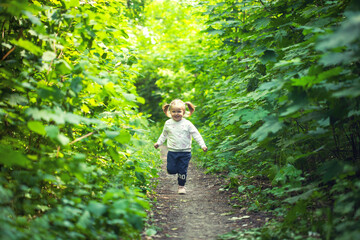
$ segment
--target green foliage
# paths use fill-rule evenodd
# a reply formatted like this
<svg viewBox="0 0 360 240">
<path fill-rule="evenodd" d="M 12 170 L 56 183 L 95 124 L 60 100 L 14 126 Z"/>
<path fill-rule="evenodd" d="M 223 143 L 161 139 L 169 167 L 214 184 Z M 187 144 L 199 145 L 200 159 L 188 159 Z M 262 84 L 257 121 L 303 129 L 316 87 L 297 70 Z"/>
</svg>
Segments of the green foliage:
<svg viewBox="0 0 360 240">
<path fill-rule="evenodd" d="M 331 1 L 245 0 L 216 1 L 151 1 L 146 6 L 145 1 L 9 0 L 0 3 L 1 40 L 0 85 L 0 222 L 1 238 L 12 239 L 99 239 L 135 239 L 139 237 L 148 204 L 146 194 L 153 186 L 149 179 L 157 175 L 157 155 L 149 142 L 158 130 L 145 131 L 149 126 L 147 116 L 156 121 L 165 119 L 159 106 L 175 98 L 181 98 L 198 106 L 192 120 L 205 138 L 210 151 L 199 159 L 208 172 L 220 171 L 229 175 L 229 188 L 238 189 L 233 197 L 252 210 L 269 210 L 284 220 L 271 222 L 259 229 L 227 235 L 224 239 L 238 238 L 285 239 L 355 239 L 359 235 L 358 224 L 360 137 L 359 19 L 360 7 L 358 1 L 343 0 Z"/>
<path fill-rule="evenodd" d="M 140 73 L 136 80 L 136 84 L 139 95 L 146 99 L 146 103 L 140 107 L 141 111 L 151 114 L 151 119 L 155 121 L 162 121 L 166 118 L 161 110 L 161 106 L 165 103 L 169 103 L 176 98 L 184 99 L 186 101 L 192 101 L 194 89 L 193 85 L 201 68 L 202 52 L 198 51 L 204 47 L 201 42 L 202 36 L 198 33 L 201 26 L 200 16 L 192 15 L 197 9 L 182 1 L 159 0 L 150 2 L 145 8 L 144 15 L 146 20 L 142 26 L 138 26 L 136 33 L 137 39 L 136 48 L 139 54 L 137 65 Z"/>
<path fill-rule="evenodd" d="M 147 140 L 148 134 L 144 129 L 149 128 L 147 118 L 136 109 L 143 99 L 137 95 L 133 80 L 136 70 L 131 67 L 135 58 L 128 42 L 129 20 L 130 10 L 126 6 L 133 1 L 80 1 L 76 0 L 26 1 L 14 1 L 8 0 L 0 4 L 2 34 L 0 72 L 1 76 L 0 91 L 0 205 L 0 239 L 139 239 L 148 207 L 146 193 L 154 186 L 150 179 L 156 177 L 159 157 Z"/>
<path fill-rule="evenodd" d="M 196 30 L 202 32 L 203 36 L 188 34 L 181 38 L 169 28 L 171 21 L 175 29 L 179 29 L 172 11 L 182 18 L 180 3 L 175 11 L 171 6 L 168 13 L 154 12 L 151 26 L 157 26 L 159 20 L 164 35 L 158 34 L 156 27 L 152 28 L 144 46 L 150 55 L 145 54 L 139 63 L 144 73 L 144 79 L 137 79 L 141 83 L 146 82 L 153 93 L 144 96 L 153 106 L 148 109 L 152 115 L 159 99 L 166 101 L 176 97 L 190 99 L 199 107 L 191 120 L 199 126 L 209 148 L 209 152 L 199 160 L 208 172 L 227 172 L 230 180 L 229 186 L 239 188 L 238 200 L 251 199 L 249 204 L 252 210 L 267 209 L 280 216 L 284 221 L 271 223 L 258 231 L 254 231 L 254 236 L 264 239 L 311 239 L 315 238 L 332 239 L 351 239 L 359 235 L 357 222 L 359 208 L 354 203 L 359 200 L 356 186 L 359 176 L 360 144 L 359 105 L 360 101 L 359 56 L 359 1 L 342 0 L 334 1 L 306 1 L 270 0 L 222 1 L 212 0 L 198 3 L 197 10 L 203 12 Z M 271 186 L 261 187 L 252 183 L 254 179 L 267 179 Z M 187 36 L 192 36 L 193 42 L 185 43 L 184 48 L 178 49 L 179 41 Z M 195 52 L 186 53 L 192 44 L 197 47 Z M 346 205 L 346 211 L 341 212 L 338 204 Z M 156 4 L 170 5 L 169 1 L 160 1 Z M 238 238 L 242 239 L 248 233 L 239 233 Z M 186 32 L 192 32 L 192 25 Z M 248 189 L 247 184 L 254 186 Z M 243 182 L 235 182 L 240 178 Z M 168 40 L 163 41 L 162 35 Z"/>
<path fill-rule="evenodd" d="M 261 204 L 257 209 L 272 209 L 284 218 L 283 223 L 272 225 L 267 233 L 263 232 L 262 239 L 268 239 L 267 234 L 281 238 L 304 237 L 309 230 L 325 239 L 349 239 L 359 234 L 354 223 L 358 209 L 353 203 L 359 200 L 350 188 L 338 187 L 339 182 L 346 182 L 350 185 L 356 184 L 359 173 L 360 148 L 359 119 L 359 41 L 358 27 L 359 7 L 357 1 L 297 1 L 296 3 L 285 1 L 239 1 L 211 2 L 204 13 L 208 17 L 206 31 L 211 39 L 214 35 L 223 43 L 214 50 L 217 53 L 206 61 L 208 75 L 198 78 L 195 88 L 207 88 L 206 94 L 199 94 L 196 98 L 207 105 L 199 119 L 206 119 L 204 131 L 211 150 L 201 163 L 211 171 L 228 171 L 231 175 L 238 174 L 250 179 L 255 176 L 268 178 L 274 186 L 267 189 L 241 189 L 239 194 L 251 196 Z M 347 213 L 336 210 L 336 202 L 344 200 L 348 209 Z M 338 193 L 332 194 L 336 188 Z"/>
</svg>

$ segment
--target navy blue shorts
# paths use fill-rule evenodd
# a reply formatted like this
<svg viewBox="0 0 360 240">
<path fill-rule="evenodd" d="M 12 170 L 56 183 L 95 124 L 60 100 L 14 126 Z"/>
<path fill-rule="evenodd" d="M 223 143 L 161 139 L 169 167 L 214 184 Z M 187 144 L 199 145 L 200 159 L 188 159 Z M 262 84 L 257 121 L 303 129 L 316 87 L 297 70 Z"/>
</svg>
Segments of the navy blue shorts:
<svg viewBox="0 0 360 240">
<path fill-rule="evenodd" d="M 167 158 L 167 170 L 169 174 L 178 174 L 178 183 L 180 186 L 184 186 L 186 182 L 187 172 L 188 167 L 191 157 L 191 152 L 174 152 L 168 151 Z"/>
</svg>

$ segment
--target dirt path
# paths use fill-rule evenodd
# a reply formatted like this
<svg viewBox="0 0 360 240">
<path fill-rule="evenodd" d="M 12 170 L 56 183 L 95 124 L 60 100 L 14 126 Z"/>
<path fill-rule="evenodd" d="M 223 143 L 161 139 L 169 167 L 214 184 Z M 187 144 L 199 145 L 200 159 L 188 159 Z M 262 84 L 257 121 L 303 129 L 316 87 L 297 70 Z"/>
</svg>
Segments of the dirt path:
<svg viewBox="0 0 360 240">
<path fill-rule="evenodd" d="M 228 232 L 234 229 L 242 228 L 246 229 L 260 226 L 266 221 L 266 217 L 261 214 L 254 214 L 248 215 L 245 209 L 234 208 L 229 204 L 229 193 L 219 191 L 222 184 L 218 177 L 211 175 L 205 175 L 190 162 L 186 187 L 187 194 L 183 195 L 177 194 L 177 176 L 166 174 L 166 149 L 162 149 L 163 168 L 160 174 L 158 186 L 156 190 L 157 194 L 157 201 L 154 206 L 152 216 L 149 223 L 158 228 L 157 234 L 151 237 L 147 237 L 144 239 L 170 239 L 201 240 L 218 239 L 217 236 Z"/>
</svg>

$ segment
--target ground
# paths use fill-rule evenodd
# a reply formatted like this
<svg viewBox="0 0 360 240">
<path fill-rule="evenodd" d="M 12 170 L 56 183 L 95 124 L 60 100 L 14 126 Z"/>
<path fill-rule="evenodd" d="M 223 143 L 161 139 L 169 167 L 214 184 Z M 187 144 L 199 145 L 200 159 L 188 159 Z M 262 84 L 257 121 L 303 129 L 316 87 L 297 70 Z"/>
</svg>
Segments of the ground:
<svg viewBox="0 0 360 240">
<path fill-rule="evenodd" d="M 219 191 L 224 183 L 224 180 L 215 175 L 207 175 L 193 163 L 190 162 L 186 187 L 187 194 L 183 195 L 177 194 L 177 176 L 166 174 L 166 149 L 162 148 L 162 153 L 163 165 L 158 182 L 153 209 L 148 224 L 157 230 L 156 234 L 144 237 L 144 239 L 171 239 L 200 240 L 219 239 L 219 235 L 224 234 L 235 229 L 247 229 L 261 226 L 269 219 L 264 213 L 248 213 L 246 208 L 234 208 L 230 202 L 230 193 L 225 191 Z"/>
</svg>

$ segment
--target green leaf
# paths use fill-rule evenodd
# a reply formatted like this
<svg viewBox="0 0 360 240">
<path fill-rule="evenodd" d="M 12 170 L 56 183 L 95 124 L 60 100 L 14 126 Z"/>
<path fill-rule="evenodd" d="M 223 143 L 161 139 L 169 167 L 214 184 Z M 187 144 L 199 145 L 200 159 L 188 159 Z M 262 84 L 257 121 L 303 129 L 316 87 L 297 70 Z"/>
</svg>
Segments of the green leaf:
<svg viewBox="0 0 360 240">
<path fill-rule="evenodd" d="M 113 139 L 120 134 L 120 131 L 107 131 L 106 129 L 105 133 L 108 138 Z"/>
<path fill-rule="evenodd" d="M 148 228 L 148 230 L 147 228 L 145 232 L 146 234 L 146 235 L 151 237 L 152 236 L 156 235 L 157 233 L 156 229 L 152 228 Z"/>
<path fill-rule="evenodd" d="M 79 219 L 76 225 L 78 227 L 81 229 L 85 230 L 85 229 L 91 225 L 92 221 L 91 222 L 91 217 L 89 211 L 85 210 L 81 217 Z"/>
<path fill-rule="evenodd" d="M 30 162 L 22 153 L 13 150 L 7 146 L 0 145 L 0 163 L 10 167 L 13 166 L 29 167 Z"/>
<path fill-rule="evenodd" d="M 27 125 L 30 130 L 35 132 L 43 136 L 47 135 L 46 134 L 45 126 L 40 122 L 38 121 L 29 121 L 27 124 Z"/>
<path fill-rule="evenodd" d="M 261 63 L 266 64 L 269 62 L 276 62 L 277 60 L 277 56 L 278 56 L 274 50 L 266 50 L 262 56 L 260 58 Z"/>
<path fill-rule="evenodd" d="M 100 85 L 105 85 L 109 82 L 108 81 L 107 79 L 104 79 L 90 75 L 88 76 L 87 77 Z"/>
<path fill-rule="evenodd" d="M 246 187 L 242 185 L 238 187 L 238 192 L 241 193 L 246 189 Z"/>
<path fill-rule="evenodd" d="M 120 161 L 119 153 L 116 151 L 116 148 L 110 147 L 108 150 L 110 156 L 113 161 L 118 162 Z"/>
<path fill-rule="evenodd" d="M 289 203 L 292 204 L 296 203 L 301 200 L 306 200 L 310 198 L 313 194 L 314 192 L 318 190 L 317 188 L 313 188 L 299 195 L 285 199 L 284 201 Z"/>
<path fill-rule="evenodd" d="M 63 3 L 64 1 L 64 3 L 66 7 L 66 9 L 70 9 L 70 8 L 79 6 L 79 0 L 61 0 Z"/>
<path fill-rule="evenodd" d="M 340 64 L 347 64 L 349 63 L 353 60 L 355 56 L 355 52 L 349 51 L 345 52 L 332 52 L 324 54 L 319 61 L 319 62 L 325 66 L 337 65 Z"/>
<path fill-rule="evenodd" d="M 16 94 L 11 94 L 6 96 L 5 100 L 8 104 L 12 106 L 16 106 L 20 105 L 25 106 L 29 102 L 27 98 L 25 96 L 18 94 L 14 93 Z"/>
<path fill-rule="evenodd" d="M 76 173 L 73 173 L 76 178 L 82 183 L 87 183 L 87 182 L 86 178 L 85 178 L 83 173 L 79 172 L 74 172 Z M 87 194 L 89 193 L 87 192 L 86 192 Z"/>
<path fill-rule="evenodd" d="M 82 87 L 82 79 L 80 77 L 76 77 L 72 79 L 70 87 L 75 93 L 79 93 L 82 89 L 83 85 Z"/>
<path fill-rule="evenodd" d="M 136 100 L 141 104 L 145 104 L 145 99 L 142 97 L 137 97 Z"/>
<path fill-rule="evenodd" d="M 340 98 L 344 97 L 353 98 L 360 96 L 360 85 L 359 83 L 357 84 L 353 84 L 356 86 L 354 86 L 337 91 L 332 94 L 333 97 Z"/>
<path fill-rule="evenodd" d="M 129 93 L 122 93 L 126 100 L 132 102 L 136 101 L 137 97 L 133 94 Z"/>
<path fill-rule="evenodd" d="M 135 175 L 138 180 L 143 183 L 147 182 L 146 181 L 144 173 L 142 172 L 135 171 Z"/>
<path fill-rule="evenodd" d="M 54 60 L 56 58 L 56 54 L 54 52 L 50 51 L 45 51 L 47 52 L 44 52 L 42 56 L 42 60 L 46 62 L 50 62 Z"/>
<path fill-rule="evenodd" d="M 304 76 L 304 77 L 296 79 L 291 79 L 292 83 L 293 86 L 297 86 L 306 87 L 312 86 L 316 81 L 316 76 Z"/>
<path fill-rule="evenodd" d="M 215 29 L 214 28 L 210 26 L 206 31 L 209 35 L 221 35 L 225 32 L 223 30 L 219 30 Z"/>
<path fill-rule="evenodd" d="M 25 49 L 30 52 L 38 56 L 40 56 L 42 53 L 42 49 L 39 47 L 35 45 L 31 42 L 21 38 L 18 40 L 11 40 L 10 42 L 13 44 Z"/>
<path fill-rule="evenodd" d="M 265 123 L 254 132 L 251 136 L 252 139 L 257 139 L 258 142 L 262 141 L 271 133 L 275 133 L 282 129 L 283 125 L 283 123 L 279 121 L 276 117 L 270 116 L 266 118 Z"/>
<path fill-rule="evenodd" d="M 13 197 L 13 195 L 12 191 L 8 189 L 3 187 L 4 186 L 0 186 L 0 204 L 10 204 L 11 201 Z"/>
<path fill-rule="evenodd" d="M 259 18 L 261 19 L 256 19 L 254 23 L 255 29 L 258 30 L 259 30 L 268 26 L 271 21 L 269 18 Z"/>
<path fill-rule="evenodd" d="M 104 204 L 94 201 L 90 201 L 88 205 L 87 210 L 93 215 L 98 218 L 99 217 L 103 215 L 107 210 L 108 207 Z"/>
<path fill-rule="evenodd" d="M 130 142 L 131 138 L 131 134 L 127 131 L 123 129 L 123 130 L 120 131 L 119 135 L 114 138 L 116 141 L 122 144 L 126 144 L 126 143 Z"/>
<path fill-rule="evenodd" d="M 358 40 L 360 35 L 360 15 L 358 11 L 357 13 L 352 16 L 350 16 L 348 20 L 343 22 L 338 30 L 332 34 L 325 35 L 325 36 L 321 38 L 322 41 L 316 45 L 316 49 L 320 50 L 321 51 L 326 51 L 326 50 L 344 46 L 347 46 L 356 40 Z"/>
<path fill-rule="evenodd" d="M 59 133 L 59 128 L 57 126 L 51 125 L 50 126 L 46 126 L 45 128 L 47 136 L 49 136 L 49 137 L 54 139 L 57 138 L 57 137 Z"/>
<path fill-rule="evenodd" d="M 73 66 L 72 66 L 66 61 L 62 59 L 60 60 L 58 60 L 56 64 L 56 71 L 60 73 L 61 74 L 65 74 L 63 75 L 71 73 L 72 69 L 73 71 Z"/>
<path fill-rule="evenodd" d="M 38 18 L 31 13 L 32 12 L 27 11 L 23 11 L 23 12 L 29 19 L 32 23 L 37 25 L 41 26 L 42 24 L 39 18 Z"/>
<path fill-rule="evenodd" d="M 69 138 L 64 135 L 65 134 L 59 133 L 61 134 L 58 134 L 56 139 L 57 139 L 60 144 L 64 146 L 68 144 L 70 142 Z"/>
<path fill-rule="evenodd" d="M 343 173 L 344 165 L 344 163 L 340 161 L 336 160 L 330 160 L 330 161 L 323 163 L 318 169 L 318 170 L 322 176 L 322 180 L 325 182 L 329 182 L 329 181 L 333 180 L 341 174 Z"/>
<path fill-rule="evenodd" d="M 333 68 L 329 70 L 322 72 L 318 75 L 317 80 L 315 83 L 322 82 L 320 81 L 326 80 L 334 76 L 338 76 L 343 70 L 343 68 L 341 67 L 335 67 L 337 68 Z"/>
</svg>

